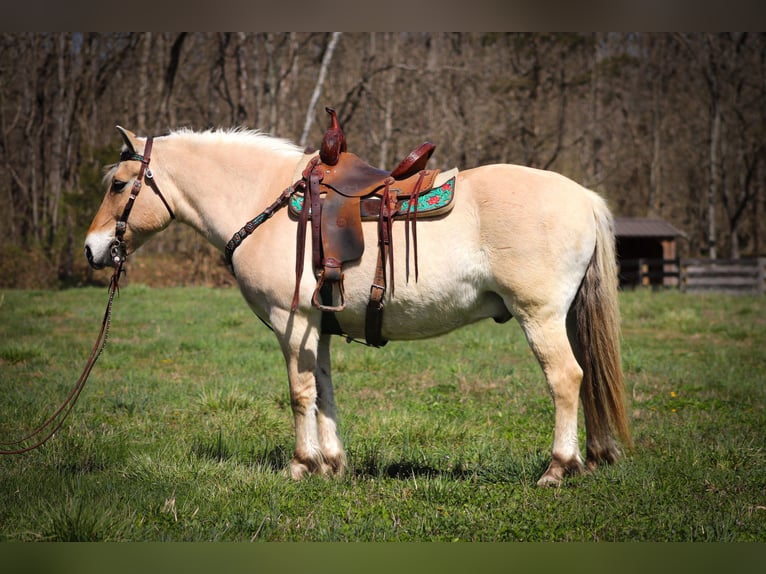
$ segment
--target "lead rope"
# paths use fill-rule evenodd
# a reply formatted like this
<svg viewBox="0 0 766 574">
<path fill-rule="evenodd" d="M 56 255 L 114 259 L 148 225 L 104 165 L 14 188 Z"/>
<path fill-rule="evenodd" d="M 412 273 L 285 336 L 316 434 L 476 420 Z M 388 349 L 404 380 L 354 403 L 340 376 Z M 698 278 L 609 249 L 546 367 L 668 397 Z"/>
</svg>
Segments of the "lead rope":
<svg viewBox="0 0 766 574">
<path fill-rule="evenodd" d="M 122 274 L 127 255 L 124 238 L 127 228 L 127 222 L 134 203 L 141 189 L 145 175 L 153 189 L 160 197 L 173 220 L 175 215 L 154 181 L 152 173 L 148 170 L 153 142 L 153 137 L 147 137 L 143 155 L 131 153 L 125 159 L 141 161 L 138 177 L 134 180 L 130 196 L 116 225 L 115 238 L 111 246 L 111 253 L 115 269 L 110 281 L 108 301 L 99 334 L 84 368 L 73 389 L 55 412 L 38 427 L 21 438 L 10 442 L 0 442 L 3 447 L 17 446 L 31 439 L 37 440 L 33 445 L 11 449 L 0 449 L 0 455 L 8 455 L 21 454 L 40 447 L 55 435 L 73 409 L 93 367 L 106 345 L 111 319 L 111 311 L 115 293 L 119 292 L 119 280 Z"/>
<path fill-rule="evenodd" d="M 40 447 L 56 434 L 74 407 L 93 367 L 100 356 L 107 342 L 111 319 L 111 311 L 115 293 L 119 293 L 119 279 L 123 272 L 124 256 L 116 260 L 115 270 L 110 281 L 108 300 L 105 312 L 103 317 L 100 331 L 82 373 L 70 393 L 56 411 L 38 427 L 21 438 L 11 442 L 0 442 L 4 447 L 9 447 L 19 445 L 31 439 L 36 439 L 35 443 L 29 446 L 5 450 L 0 450 L 0 455 L 8 455 L 21 454 Z"/>
</svg>

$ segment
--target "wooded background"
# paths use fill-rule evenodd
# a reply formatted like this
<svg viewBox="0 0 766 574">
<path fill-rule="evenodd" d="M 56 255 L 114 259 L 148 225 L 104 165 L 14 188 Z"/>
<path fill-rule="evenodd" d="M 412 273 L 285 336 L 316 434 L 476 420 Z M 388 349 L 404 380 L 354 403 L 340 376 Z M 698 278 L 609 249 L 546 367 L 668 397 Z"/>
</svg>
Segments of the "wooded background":
<svg viewBox="0 0 766 574">
<path fill-rule="evenodd" d="M 436 143 L 435 166 L 467 168 L 494 162 L 510 162 L 558 171 L 605 195 L 616 215 L 660 217 L 686 233 L 680 245 L 684 257 L 735 257 L 764 256 L 766 151 L 766 35 L 750 33 L 690 34 L 628 33 L 2 33 L 0 41 L 0 287 L 72 285 L 92 280 L 81 251 L 85 233 L 104 193 L 103 167 L 116 161 L 121 141 L 114 127 L 117 123 L 142 135 L 161 135 L 172 129 L 246 126 L 316 147 L 327 124 L 325 105 L 336 107 L 351 149 L 372 163 L 390 168 L 424 139 Z M 220 256 L 181 226 L 173 226 L 142 250 L 170 258 L 179 253 L 192 281 L 209 277 L 212 269 L 223 269 Z"/>
</svg>

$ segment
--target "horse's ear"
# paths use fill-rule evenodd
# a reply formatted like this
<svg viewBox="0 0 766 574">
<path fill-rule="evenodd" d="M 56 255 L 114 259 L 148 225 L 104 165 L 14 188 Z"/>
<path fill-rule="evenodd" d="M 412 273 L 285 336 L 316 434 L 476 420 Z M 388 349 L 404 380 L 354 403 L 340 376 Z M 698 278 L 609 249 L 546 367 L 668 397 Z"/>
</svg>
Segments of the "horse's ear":
<svg viewBox="0 0 766 574">
<path fill-rule="evenodd" d="M 118 125 L 116 128 L 120 133 L 125 144 L 128 148 L 131 153 L 135 154 L 137 153 L 136 148 L 137 141 L 136 137 L 134 133 Z"/>
</svg>

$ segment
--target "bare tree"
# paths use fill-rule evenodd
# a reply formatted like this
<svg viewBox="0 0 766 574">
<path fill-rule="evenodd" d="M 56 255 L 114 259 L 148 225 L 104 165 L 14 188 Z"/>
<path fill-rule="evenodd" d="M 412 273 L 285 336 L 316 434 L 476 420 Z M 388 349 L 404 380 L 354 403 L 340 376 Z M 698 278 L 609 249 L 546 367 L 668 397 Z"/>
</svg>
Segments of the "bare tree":
<svg viewBox="0 0 766 574">
<path fill-rule="evenodd" d="M 326 75 L 334 54 L 336 46 L 341 36 L 341 32 L 333 32 L 330 36 L 327 43 L 312 95 L 307 108 L 304 126 L 299 141 L 299 145 L 305 146 L 313 123 L 316 111 L 316 106 L 321 94 Z"/>
<path fill-rule="evenodd" d="M 721 188 L 723 205 L 728 223 L 729 256 L 735 259 L 740 257 L 742 227 L 750 205 L 755 203 L 759 187 L 756 182 L 759 164 L 763 159 L 766 146 L 763 131 L 750 126 L 763 126 L 765 119 L 763 90 L 752 79 L 752 70 L 759 70 L 758 62 L 766 48 L 762 37 L 745 33 L 732 38 L 732 56 L 727 58 L 727 84 L 732 91 L 729 117 L 727 122 L 732 133 L 723 140 L 722 148 L 731 156 L 725 164 L 733 166 L 723 171 Z M 752 226 L 756 237 L 759 223 L 756 219 Z"/>
<path fill-rule="evenodd" d="M 146 73 L 149 69 L 151 56 L 152 38 L 152 32 L 146 32 L 142 39 L 140 63 L 139 62 L 140 69 L 144 71 L 138 78 L 138 95 L 136 103 L 136 122 L 137 124 L 135 129 L 142 130 L 146 129 L 147 107 L 149 96 L 149 86 L 150 74 Z"/>
<path fill-rule="evenodd" d="M 180 64 L 181 53 L 186 39 L 189 33 L 183 32 L 177 35 L 170 49 L 170 57 L 165 71 L 164 78 L 162 103 L 161 114 L 167 119 L 167 123 L 172 126 L 176 124 L 175 106 L 171 102 L 173 89 Z"/>
<path fill-rule="evenodd" d="M 235 123 L 240 125 L 246 123 L 248 115 L 248 97 L 249 93 L 248 86 L 248 71 L 246 45 L 247 39 L 246 33 L 241 32 L 236 33 L 236 42 L 235 55 L 236 67 L 237 103 L 235 119 Z"/>
</svg>

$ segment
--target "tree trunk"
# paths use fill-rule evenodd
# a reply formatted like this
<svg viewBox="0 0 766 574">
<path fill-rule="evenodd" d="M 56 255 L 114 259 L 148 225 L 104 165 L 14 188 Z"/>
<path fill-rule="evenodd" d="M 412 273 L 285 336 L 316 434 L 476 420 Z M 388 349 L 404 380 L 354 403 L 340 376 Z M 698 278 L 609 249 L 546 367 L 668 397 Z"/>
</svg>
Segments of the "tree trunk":
<svg viewBox="0 0 766 574">
<path fill-rule="evenodd" d="M 707 243 L 710 259 L 717 259 L 716 233 L 716 197 L 719 186 L 719 168 L 718 170 L 719 155 L 718 157 L 721 120 L 721 114 L 719 98 L 717 91 L 711 88 L 711 104 L 709 158 L 709 179 L 708 192 L 706 197 L 707 201 Z"/>
<path fill-rule="evenodd" d="M 647 199 L 647 216 L 652 217 L 657 217 L 661 215 L 662 192 L 662 147 L 663 111 L 662 107 L 664 100 L 665 64 L 664 60 L 665 52 L 664 43 L 653 52 L 657 54 L 653 59 L 656 69 L 651 87 L 651 121 L 652 149 L 649 170 L 649 191 Z"/>
<path fill-rule="evenodd" d="M 394 90 L 398 74 L 397 64 L 399 53 L 399 33 L 395 32 L 391 32 L 386 34 L 388 40 L 383 42 L 384 46 L 389 47 L 390 51 L 389 57 L 391 61 L 391 68 L 385 76 L 384 83 L 384 129 L 379 150 L 378 168 L 384 169 L 390 160 L 389 156 L 391 139 L 393 134 L 393 115 L 395 96 Z"/>
<path fill-rule="evenodd" d="M 164 93 L 162 102 L 163 110 L 163 114 L 166 118 L 168 125 L 172 127 L 176 125 L 176 115 L 175 106 L 171 104 L 171 99 L 175 80 L 179 65 L 182 48 L 187 36 L 187 32 L 182 32 L 177 35 L 171 47 L 170 54 L 170 58 L 165 72 L 164 89 Z"/>
<path fill-rule="evenodd" d="M 265 37 L 264 46 L 267 57 L 265 88 L 264 92 L 267 98 L 268 112 L 267 132 L 274 133 L 277 121 L 278 101 L 279 90 L 278 83 L 279 78 L 275 50 L 275 42 L 273 34 L 267 33 Z"/>
<path fill-rule="evenodd" d="M 762 169 L 756 167 L 756 176 L 754 181 L 755 189 L 754 191 L 755 195 L 752 205 L 753 231 L 753 236 L 754 254 L 759 257 L 766 255 L 762 252 L 761 241 L 762 206 L 764 199 L 764 189 L 763 176 L 761 175 Z"/>
<path fill-rule="evenodd" d="M 149 100 L 149 84 L 150 74 L 148 74 L 151 54 L 152 32 L 146 32 L 143 36 L 143 42 L 140 59 L 140 69 L 142 73 L 138 74 L 138 97 L 136 103 L 136 119 L 137 125 L 134 129 L 143 132 L 147 129 L 146 119 L 147 117 L 147 103 Z"/>
<path fill-rule="evenodd" d="M 298 145 L 305 146 L 314 120 L 316 106 L 321 94 L 327 71 L 332 60 L 335 49 L 341 34 L 340 32 L 333 32 L 328 41 L 322 60 L 316 83 L 307 109 L 303 130 Z"/>
<path fill-rule="evenodd" d="M 247 122 L 248 96 L 248 73 L 246 53 L 246 34 L 242 32 L 238 32 L 236 36 L 237 38 L 235 54 L 236 62 L 237 92 L 238 91 L 236 117 L 236 123 L 242 125 Z"/>
<path fill-rule="evenodd" d="M 602 33 L 596 33 L 594 41 L 594 50 L 592 66 L 590 103 L 591 107 L 591 118 L 590 175 L 587 187 L 595 188 L 599 187 L 603 179 L 602 148 L 603 144 L 602 111 L 601 99 L 602 95 L 602 82 L 600 66 L 604 56 L 603 51 L 604 38 Z"/>
</svg>

